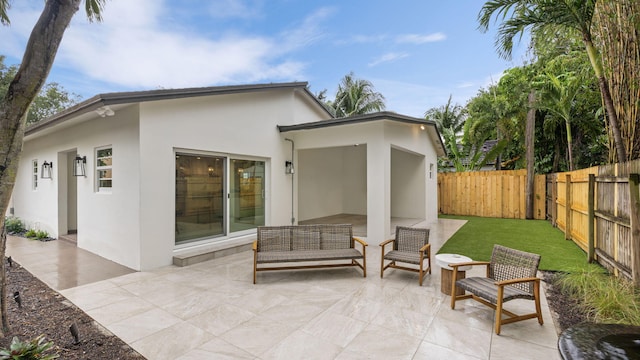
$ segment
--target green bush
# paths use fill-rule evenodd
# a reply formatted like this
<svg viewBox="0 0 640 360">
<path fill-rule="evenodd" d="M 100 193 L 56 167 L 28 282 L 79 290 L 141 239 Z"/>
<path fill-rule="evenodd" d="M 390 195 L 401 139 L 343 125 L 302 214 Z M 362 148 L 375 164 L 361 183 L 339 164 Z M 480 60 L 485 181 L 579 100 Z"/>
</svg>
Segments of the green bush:
<svg viewBox="0 0 640 360">
<path fill-rule="evenodd" d="M 53 342 L 45 342 L 44 336 L 40 335 L 35 339 L 25 342 L 20 341 L 17 337 L 14 337 L 12 341 L 9 349 L 0 349 L 0 360 L 10 359 L 11 360 L 33 360 L 37 359 L 42 360 L 51 360 L 59 357 L 59 354 L 44 354 L 48 352 L 53 345 Z"/>
<path fill-rule="evenodd" d="M 25 227 L 23 222 L 17 217 L 5 217 L 5 228 L 7 232 L 12 234 L 21 233 L 25 231 Z"/>
<path fill-rule="evenodd" d="M 31 229 L 27 231 L 26 230 L 25 237 L 30 238 L 36 238 L 37 236 L 37 231 L 33 229 Z"/>
<path fill-rule="evenodd" d="M 589 320 L 596 323 L 614 323 L 636 325 L 640 325 L 640 295 L 631 282 L 624 279 L 617 278 L 609 274 L 600 265 L 591 265 L 585 269 L 561 275 L 558 283 L 565 294 L 580 301 L 589 313 Z"/>
<path fill-rule="evenodd" d="M 48 232 L 47 232 L 43 230 L 39 230 L 37 231 L 36 232 L 36 239 L 41 240 L 48 238 L 49 236 Z"/>
</svg>

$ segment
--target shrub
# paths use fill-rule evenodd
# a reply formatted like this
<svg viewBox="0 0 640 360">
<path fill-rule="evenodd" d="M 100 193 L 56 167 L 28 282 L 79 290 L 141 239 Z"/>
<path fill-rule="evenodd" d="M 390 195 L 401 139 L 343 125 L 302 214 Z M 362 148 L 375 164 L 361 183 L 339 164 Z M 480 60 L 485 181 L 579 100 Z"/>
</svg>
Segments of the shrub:
<svg viewBox="0 0 640 360">
<path fill-rule="evenodd" d="M 640 325 L 640 295 L 631 282 L 608 274 L 603 268 L 597 265 L 592 265 L 585 269 L 562 275 L 559 283 L 564 293 L 579 300 L 588 310 L 590 320 L 596 323 L 614 323 Z"/>
<path fill-rule="evenodd" d="M 25 231 L 25 227 L 23 222 L 17 217 L 5 217 L 5 228 L 8 233 L 12 234 L 16 234 L 21 233 Z"/>
<path fill-rule="evenodd" d="M 47 360 L 58 358 L 59 354 L 44 354 L 53 346 L 53 342 L 45 342 L 45 336 L 41 335 L 30 341 L 22 342 L 16 337 L 13 338 L 9 349 L 0 349 L 0 360 L 10 359 L 11 360 L 30 360 L 34 359 Z"/>
<path fill-rule="evenodd" d="M 27 231 L 26 230 L 25 237 L 30 238 L 36 238 L 37 236 L 37 231 L 33 229 L 31 229 Z"/>
<path fill-rule="evenodd" d="M 35 234 L 36 239 L 41 240 L 49 238 L 49 233 L 43 230 L 39 230 L 37 231 L 36 232 L 36 236 Z"/>
</svg>

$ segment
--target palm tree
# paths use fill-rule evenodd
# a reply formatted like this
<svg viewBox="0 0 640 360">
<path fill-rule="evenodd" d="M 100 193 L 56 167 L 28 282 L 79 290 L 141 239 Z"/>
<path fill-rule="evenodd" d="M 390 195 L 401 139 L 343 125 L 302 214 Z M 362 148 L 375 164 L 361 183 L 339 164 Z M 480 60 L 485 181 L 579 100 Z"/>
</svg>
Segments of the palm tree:
<svg viewBox="0 0 640 360">
<path fill-rule="evenodd" d="M 618 159 L 622 162 L 627 160 L 625 148 L 622 139 L 616 110 L 611 95 L 607 78 L 605 77 L 600 55 L 592 40 L 592 26 L 597 0 L 490 0 L 484 4 L 478 16 L 479 23 L 482 30 L 486 31 L 493 16 L 504 19 L 499 28 L 496 43 L 497 50 L 499 55 L 508 59 L 512 53 L 514 37 L 529 28 L 533 32 L 548 27 L 553 27 L 571 29 L 577 31 L 581 34 L 589 60 L 597 78 L 612 133 Z"/>
<path fill-rule="evenodd" d="M 5 215 L 16 177 L 24 135 L 26 118 L 30 106 L 46 81 L 65 31 L 68 27 L 72 18 L 79 9 L 82 0 L 47 0 L 41 15 L 34 27 L 29 38 L 22 61 L 5 94 L 0 99 L 0 212 Z M 6 282 L 4 262 L 0 261 L 0 314 L 1 322 L 0 337 L 7 333 L 9 329 L 6 308 Z M 90 21 L 101 21 L 100 15 L 106 0 L 84 0 L 86 14 Z M 9 25 L 10 21 L 8 14 L 10 0 L 0 0 L 0 24 Z M 0 260 L 5 257 L 6 234 L 4 230 L 4 216 L 0 216 Z"/>
<path fill-rule="evenodd" d="M 335 111 L 336 117 L 344 117 L 371 113 L 384 110 L 385 108 L 385 99 L 383 95 L 375 91 L 372 83 L 366 80 L 354 78 L 353 71 L 344 77 L 338 87 L 335 100 L 331 105 Z"/>
<path fill-rule="evenodd" d="M 462 131 L 465 122 L 466 112 L 464 108 L 457 104 L 452 104 L 452 96 L 450 95 L 446 104 L 438 107 L 427 110 L 424 115 L 425 119 L 435 121 L 437 129 L 442 133 L 446 127 L 446 129 L 451 129 L 454 133 L 458 133 Z"/>
<path fill-rule="evenodd" d="M 574 170 L 573 157 L 573 151 L 571 127 L 573 107 L 574 101 L 578 92 L 581 88 L 580 79 L 572 73 L 567 73 L 557 76 L 548 72 L 544 74 L 544 79 L 542 82 L 542 98 L 539 104 L 540 108 L 549 112 L 549 115 L 559 118 L 565 122 L 567 142 L 567 150 L 569 161 L 569 171 Z"/>
</svg>

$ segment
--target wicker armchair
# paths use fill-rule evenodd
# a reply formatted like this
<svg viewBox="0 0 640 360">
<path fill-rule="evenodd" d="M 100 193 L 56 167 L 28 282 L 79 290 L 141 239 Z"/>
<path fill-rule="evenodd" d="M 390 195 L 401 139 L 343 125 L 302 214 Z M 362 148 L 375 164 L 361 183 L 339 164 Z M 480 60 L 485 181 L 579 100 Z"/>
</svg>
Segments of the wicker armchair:
<svg viewBox="0 0 640 360">
<path fill-rule="evenodd" d="M 415 272 L 419 272 L 419 284 L 421 287 L 425 273 L 431 273 L 431 248 L 428 242 L 429 238 L 429 229 L 423 228 L 416 228 L 397 226 L 395 239 L 387 240 L 380 244 L 382 251 L 380 276 L 382 279 L 384 270 L 388 268 L 393 268 Z M 409 267 L 397 265 L 396 262 L 418 265 L 418 268 Z M 389 244 L 393 244 L 393 249 L 385 254 L 385 246 Z M 428 266 L 425 270 L 424 263 L 427 259 Z M 385 260 L 390 261 L 385 267 Z"/>
<path fill-rule="evenodd" d="M 500 334 L 501 325 L 533 318 L 537 318 L 541 326 L 543 322 L 540 304 L 540 279 L 536 277 L 538 267 L 540 259 L 539 255 L 525 252 L 498 245 L 494 245 L 491 261 L 487 262 L 478 261 L 448 265 L 453 268 L 452 285 L 451 309 L 455 309 L 455 301 L 471 298 L 496 310 L 495 315 L 495 334 Z M 528 314 L 518 315 L 504 309 L 503 303 L 514 299 L 525 299 L 534 300 L 536 311 Z M 487 269 L 486 277 L 472 277 L 455 281 L 459 266 L 485 265 Z M 456 286 L 472 294 L 455 295 Z M 508 316 L 503 319 L 502 314 Z"/>
</svg>

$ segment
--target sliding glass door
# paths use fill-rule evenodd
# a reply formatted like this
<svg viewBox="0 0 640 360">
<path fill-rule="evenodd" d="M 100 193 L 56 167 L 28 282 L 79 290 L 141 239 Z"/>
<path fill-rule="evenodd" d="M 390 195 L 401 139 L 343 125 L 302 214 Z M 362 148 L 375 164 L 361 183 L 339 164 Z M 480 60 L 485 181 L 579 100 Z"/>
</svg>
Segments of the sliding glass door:
<svg viewBox="0 0 640 360">
<path fill-rule="evenodd" d="M 225 158 L 208 156 L 184 154 L 177 153 L 176 158 L 176 216 L 175 233 L 176 245 L 189 241 L 202 238 L 221 236 L 225 234 L 225 224 L 224 217 L 225 209 L 224 187 L 225 182 L 224 178 Z"/>
<path fill-rule="evenodd" d="M 226 236 L 233 233 L 249 230 L 265 224 L 265 162 L 261 161 L 182 153 L 176 153 L 175 224 L 175 244 L 179 245 L 194 241 Z"/>
<path fill-rule="evenodd" d="M 265 224 L 265 204 L 264 200 L 265 184 L 265 163 L 261 161 L 231 159 L 229 213 L 230 211 L 229 225 L 230 231 L 233 232 L 251 229 Z"/>
</svg>

